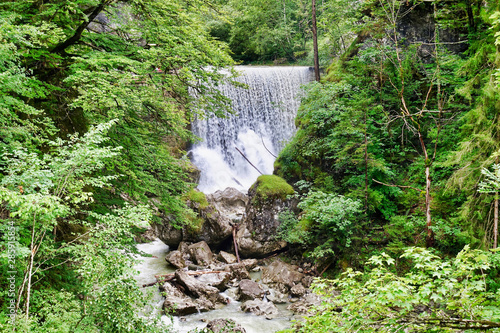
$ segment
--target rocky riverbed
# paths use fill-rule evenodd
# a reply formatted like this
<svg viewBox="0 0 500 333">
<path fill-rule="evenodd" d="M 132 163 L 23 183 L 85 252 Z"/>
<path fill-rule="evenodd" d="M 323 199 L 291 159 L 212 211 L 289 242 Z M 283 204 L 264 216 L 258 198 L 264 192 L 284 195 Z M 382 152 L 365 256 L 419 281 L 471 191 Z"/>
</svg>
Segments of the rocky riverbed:
<svg viewBox="0 0 500 333">
<path fill-rule="evenodd" d="M 287 244 L 276 237 L 280 224 L 278 216 L 282 210 L 296 210 L 296 202 L 287 196 L 292 189 L 278 176 L 268 180 L 260 178 L 248 191 L 248 195 L 231 188 L 208 195 L 195 191 L 188 196 L 187 204 L 198 216 L 199 226 L 195 229 L 188 226 L 177 229 L 167 215 L 161 223 L 149 231 L 173 250 L 163 255 L 165 267 L 156 267 L 160 271 L 154 274 L 155 280 L 146 284 L 159 289 L 164 298 L 161 305 L 162 311 L 173 318 L 174 326 L 181 332 L 213 325 L 222 325 L 221 322 L 211 323 L 213 319 L 230 319 L 235 321 L 227 324 L 235 329 L 226 332 L 269 333 L 289 327 L 292 319 L 300 318 L 310 307 L 320 303 L 319 297 L 309 290 L 313 277 L 311 264 L 292 265 L 280 259 L 277 253 L 286 248 Z M 271 181 L 283 190 L 279 191 L 274 187 L 271 192 L 266 181 Z M 245 258 L 240 260 L 238 253 Z"/>
<path fill-rule="evenodd" d="M 137 268 L 142 271 L 138 281 L 146 285 L 154 285 L 147 288 L 157 288 L 161 292 L 153 302 L 161 305 L 162 312 L 172 315 L 174 328 L 180 332 L 188 332 L 194 329 L 221 325 L 222 321 L 211 322 L 218 319 L 233 320 L 224 326 L 232 329 L 220 332 L 238 332 L 257 333 L 272 332 L 290 327 L 292 319 L 298 319 L 313 305 L 319 303 L 319 298 L 308 290 L 312 280 L 312 276 L 304 273 L 304 268 L 286 263 L 279 259 L 244 259 L 239 264 L 233 254 L 222 251 L 215 255 L 204 241 L 192 244 L 182 243 L 177 250 L 165 253 L 166 246 L 158 240 L 152 243 L 139 245 L 139 249 L 155 256 L 157 258 L 146 258 L 144 263 Z M 166 258 L 161 265 L 161 255 Z"/>
</svg>

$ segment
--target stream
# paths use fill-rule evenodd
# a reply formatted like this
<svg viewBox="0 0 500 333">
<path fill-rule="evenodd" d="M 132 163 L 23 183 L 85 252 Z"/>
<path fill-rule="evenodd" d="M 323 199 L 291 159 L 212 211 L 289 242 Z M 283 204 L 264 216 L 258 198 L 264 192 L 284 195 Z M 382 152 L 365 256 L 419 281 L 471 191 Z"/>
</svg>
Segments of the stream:
<svg viewBox="0 0 500 333">
<path fill-rule="evenodd" d="M 293 313 L 285 308 L 289 304 L 276 304 L 279 310 L 279 317 L 269 320 L 264 317 L 242 312 L 240 309 L 241 302 L 234 300 L 229 290 L 223 293 L 223 295 L 230 298 L 230 303 L 222 308 L 207 312 L 179 317 L 173 317 L 173 323 L 168 316 L 162 315 L 162 321 L 173 325 L 175 332 L 186 333 L 192 330 L 204 328 L 209 321 L 220 318 L 231 319 L 244 328 L 247 333 L 267 333 L 279 331 L 290 327 Z M 152 283 L 156 281 L 155 275 L 171 273 L 175 270 L 169 266 L 165 260 L 165 255 L 169 252 L 169 247 L 159 240 L 148 243 L 138 244 L 137 247 L 138 250 L 153 256 L 154 257 L 139 257 L 142 262 L 134 267 L 139 273 L 135 278 L 140 286 L 145 284 Z M 146 287 L 146 292 L 151 292 L 151 307 L 157 311 L 162 311 L 161 309 L 164 297 L 161 296 L 157 286 Z M 258 281 L 260 278 L 260 272 L 252 272 L 251 275 L 254 280 Z"/>
</svg>

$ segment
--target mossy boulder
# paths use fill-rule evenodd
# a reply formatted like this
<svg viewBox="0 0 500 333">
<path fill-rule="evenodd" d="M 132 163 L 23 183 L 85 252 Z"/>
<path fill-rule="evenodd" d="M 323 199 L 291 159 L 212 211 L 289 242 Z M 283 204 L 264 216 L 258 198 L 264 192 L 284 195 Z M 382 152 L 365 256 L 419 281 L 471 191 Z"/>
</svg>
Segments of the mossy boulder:
<svg viewBox="0 0 500 333">
<path fill-rule="evenodd" d="M 278 176 L 274 175 L 262 175 L 258 177 L 256 183 L 251 187 L 254 187 L 255 195 L 253 198 L 255 200 L 266 201 L 278 199 L 281 200 L 285 200 L 288 196 L 293 194 L 294 190 L 292 186 L 287 183 L 284 179 Z"/>
<path fill-rule="evenodd" d="M 242 221 L 237 234 L 237 240 L 240 252 L 243 256 L 250 257 L 264 257 L 271 253 L 278 251 L 286 247 L 287 243 L 275 238 L 280 224 L 278 214 L 285 210 L 296 210 L 296 199 L 288 197 L 295 192 L 292 187 L 283 179 L 274 175 L 265 175 L 259 177 L 249 190 L 249 195 L 250 201 L 246 208 L 245 216 Z"/>
</svg>

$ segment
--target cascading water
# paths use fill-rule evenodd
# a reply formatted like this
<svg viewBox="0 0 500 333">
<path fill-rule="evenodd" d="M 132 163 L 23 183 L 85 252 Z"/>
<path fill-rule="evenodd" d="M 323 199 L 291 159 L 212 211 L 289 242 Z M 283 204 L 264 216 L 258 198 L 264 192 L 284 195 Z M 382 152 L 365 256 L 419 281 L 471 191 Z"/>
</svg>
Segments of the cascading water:
<svg viewBox="0 0 500 333">
<path fill-rule="evenodd" d="M 239 88 L 229 85 L 222 86 L 220 90 L 226 96 L 231 99 L 233 108 L 236 114 L 224 119 L 213 117 L 195 120 L 192 124 L 192 132 L 203 140 L 199 143 L 195 144 L 191 151 L 191 160 L 201 171 L 198 189 L 206 193 L 210 193 L 230 187 L 236 188 L 242 191 L 247 191 L 259 174 L 237 150 L 237 147 L 262 174 L 272 174 L 275 157 L 295 132 L 294 120 L 300 102 L 297 96 L 300 90 L 300 86 L 312 80 L 313 71 L 308 67 L 246 67 L 242 66 L 237 68 L 243 75 L 237 80 L 248 85 L 248 89 Z"/>
</svg>

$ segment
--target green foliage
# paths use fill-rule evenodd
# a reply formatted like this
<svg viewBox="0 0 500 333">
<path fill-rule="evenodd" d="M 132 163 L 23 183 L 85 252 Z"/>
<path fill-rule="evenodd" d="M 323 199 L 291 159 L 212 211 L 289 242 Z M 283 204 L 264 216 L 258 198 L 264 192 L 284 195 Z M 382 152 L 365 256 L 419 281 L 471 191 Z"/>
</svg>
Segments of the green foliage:
<svg viewBox="0 0 500 333">
<path fill-rule="evenodd" d="M 284 179 L 275 175 L 262 175 L 257 178 L 257 180 L 254 185 L 256 193 L 256 198 L 261 201 L 272 200 L 278 199 L 283 200 L 289 195 L 295 194 L 294 193 L 293 187 L 287 183 Z"/>
<path fill-rule="evenodd" d="M 67 142 L 60 139 L 50 143 L 51 148 L 47 153 L 39 155 L 21 149 L 5 155 L 8 173 L 1 179 L 0 198 L 9 213 L 1 219 L 3 227 L 12 226 L 3 230 L 4 236 L 0 245 L 1 249 L 11 249 L 15 243 L 14 251 L 3 251 L 0 260 L 2 271 L 2 284 L 6 285 L 7 271 L 15 271 L 18 307 L 16 307 L 17 316 L 14 325 L 25 325 L 24 331 L 45 332 L 54 328 L 59 332 L 75 331 L 87 332 L 99 329 L 109 332 L 142 331 L 154 331 L 156 326 L 153 320 L 150 324 L 143 318 L 137 317 L 138 310 L 144 306 L 143 294 L 132 277 L 135 273 L 131 268 L 136 260 L 129 254 L 132 237 L 131 227 L 146 227 L 151 218 L 149 208 L 144 206 L 126 206 L 106 214 L 101 214 L 87 210 L 94 199 L 90 188 L 107 187 L 116 176 L 100 176 L 95 172 L 104 167 L 107 160 L 117 157 L 118 149 L 105 146 L 106 134 L 115 121 L 93 127 L 82 137 L 74 135 Z M 47 235 L 56 234 L 62 220 L 84 227 L 85 232 L 68 243 Z M 56 267 L 65 266 L 67 280 L 77 278 L 78 283 L 71 290 L 59 292 L 57 278 L 59 272 Z M 14 237 L 7 237 L 7 230 L 14 230 Z M 84 296 L 82 301 L 78 300 L 77 293 Z M 12 266 L 12 252 L 16 266 Z M 46 284 L 54 288 L 40 288 Z M 39 283 L 36 288 L 33 284 L 35 280 Z M 56 299 L 46 299 L 52 295 Z"/>
<path fill-rule="evenodd" d="M 192 202 L 198 204 L 198 205 L 200 209 L 204 209 L 208 207 L 209 205 L 205 194 L 202 192 L 192 189 L 183 196 L 184 199 Z"/>
<path fill-rule="evenodd" d="M 318 261 L 327 259 L 335 254 L 335 249 L 349 247 L 351 244 L 351 239 L 361 212 L 361 206 L 360 202 L 335 194 L 321 192 L 311 190 L 307 195 L 302 198 L 298 205 L 302 211 L 298 219 L 291 212 L 287 211 L 280 214 L 280 228 L 277 235 L 289 243 L 302 245 L 308 248 L 312 248 L 311 257 Z"/>
<path fill-rule="evenodd" d="M 472 250 L 467 246 L 453 259 L 442 259 L 429 250 L 414 247 L 406 249 L 400 259 L 394 259 L 384 253 L 372 257 L 367 263 L 373 267 L 365 273 L 348 269 L 338 280 L 316 280 L 314 287 L 317 292 L 326 297 L 316 314 L 297 325 L 297 332 L 400 332 L 404 331 L 425 332 L 454 332 L 458 329 L 471 329 L 485 327 L 500 327 L 500 315 L 499 290 L 493 287 L 487 274 L 498 269 L 499 252 L 485 252 L 478 250 Z M 400 265 L 399 260 L 408 261 L 411 265 L 410 270 L 402 275 L 394 273 L 395 265 Z"/>
</svg>

